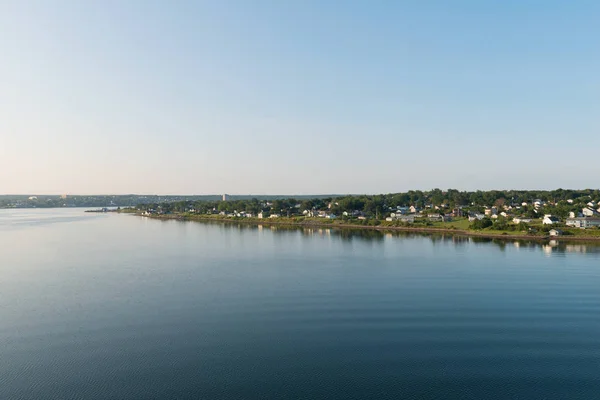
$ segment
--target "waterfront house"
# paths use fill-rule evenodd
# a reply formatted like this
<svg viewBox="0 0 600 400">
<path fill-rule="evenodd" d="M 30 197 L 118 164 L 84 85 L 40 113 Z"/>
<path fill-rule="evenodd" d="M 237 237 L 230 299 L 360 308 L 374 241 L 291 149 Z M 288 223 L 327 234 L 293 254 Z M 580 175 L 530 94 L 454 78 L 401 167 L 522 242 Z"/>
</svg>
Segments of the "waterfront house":
<svg viewBox="0 0 600 400">
<path fill-rule="evenodd" d="M 592 227 L 600 227 L 600 218 L 592 217 L 578 217 L 576 218 L 568 218 L 566 221 L 566 225 L 569 226 L 584 229 Z"/>
<path fill-rule="evenodd" d="M 564 233 L 561 230 L 557 229 L 553 229 L 549 231 L 549 236 L 553 237 L 560 236 Z"/>
<path fill-rule="evenodd" d="M 481 220 L 486 217 L 485 216 L 485 215 L 481 213 L 470 213 L 468 217 L 468 220 L 471 222 L 477 220 Z"/>
<path fill-rule="evenodd" d="M 271 218 L 278 218 L 281 216 L 278 214 L 272 214 L 268 217 Z"/>
<path fill-rule="evenodd" d="M 260 219 L 266 218 L 266 213 L 265 213 L 261 211 L 261 212 L 258 213 L 257 217 Z"/>
<path fill-rule="evenodd" d="M 592 208 L 586 207 L 587 208 L 583 208 L 582 212 L 583 216 L 589 217 L 593 216 L 598 215 L 598 212 Z"/>
<path fill-rule="evenodd" d="M 558 218 L 554 216 L 550 215 L 545 215 L 542 222 L 544 224 L 555 224 L 560 222 Z"/>
</svg>

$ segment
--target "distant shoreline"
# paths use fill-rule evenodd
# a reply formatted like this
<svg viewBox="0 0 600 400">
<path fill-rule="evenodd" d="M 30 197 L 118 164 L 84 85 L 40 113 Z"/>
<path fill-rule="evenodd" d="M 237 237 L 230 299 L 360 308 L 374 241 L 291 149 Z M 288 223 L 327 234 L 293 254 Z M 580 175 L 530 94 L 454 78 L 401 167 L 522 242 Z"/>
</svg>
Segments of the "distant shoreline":
<svg viewBox="0 0 600 400">
<path fill-rule="evenodd" d="M 205 222 L 212 222 L 256 225 L 285 226 L 303 228 L 320 228 L 341 229 L 364 230 L 370 230 L 386 232 L 394 232 L 435 233 L 466 237 L 474 237 L 486 239 L 515 240 L 520 240 L 538 242 L 547 242 L 553 240 L 583 242 L 600 242 L 600 236 L 559 236 L 555 237 L 547 236 L 539 236 L 516 234 L 497 234 L 485 232 L 471 231 L 456 229 L 425 227 L 410 227 L 382 226 L 360 225 L 335 223 L 322 223 L 314 221 L 292 222 L 294 221 L 277 221 L 266 219 L 262 220 L 250 219 L 213 218 L 198 216 L 190 216 L 178 214 L 152 215 L 144 215 L 140 213 L 131 213 L 132 215 L 154 219 Z"/>
</svg>

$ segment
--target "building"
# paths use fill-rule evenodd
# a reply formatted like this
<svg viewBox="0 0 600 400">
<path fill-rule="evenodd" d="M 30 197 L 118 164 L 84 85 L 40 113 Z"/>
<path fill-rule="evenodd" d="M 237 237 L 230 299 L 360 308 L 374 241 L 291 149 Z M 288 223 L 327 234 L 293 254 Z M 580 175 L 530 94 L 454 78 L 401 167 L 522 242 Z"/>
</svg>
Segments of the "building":
<svg viewBox="0 0 600 400">
<path fill-rule="evenodd" d="M 428 219 L 431 221 L 436 222 L 448 222 L 452 221 L 452 220 L 451 216 L 440 215 L 438 214 L 432 214 L 434 215 L 429 215 Z"/>
<path fill-rule="evenodd" d="M 583 208 L 582 212 L 583 216 L 588 217 L 594 216 L 599 214 L 598 213 L 598 212 L 592 208 L 586 207 L 587 208 Z"/>
<path fill-rule="evenodd" d="M 554 216 L 550 215 L 545 215 L 542 222 L 544 224 L 555 224 L 560 222 L 558 218 Z"/>
<path fill-rule="evenodd" d="M 471 213 L 470 215 L 469 213 L 468 219 L 471 223 L 472 222 L 476 220 L 483 220 L 481 219 L 485 218 L 485 214 L 479 213 Z"/>
<path fill-rule="evenodd" d="M 227 194 L 223 194 L 222 197 L 222 201 L 228 201 L 230 198 L 231 197 Z"/>
<path fill-rule="evenodd" d="M 549 231 L 549 236 L 553 237 L 560 236 L 564 233 L 560 230 L 556 229 L 553 229 Z"/>
<path fill-rule="evenodd" d="M 521 217 L 516 217 L 512 220 L 515 224 L 524 223 L 531 223 L 532 219 L 531 218 Z"/>
<path fill-rule="evenodd" d="M 408 214 L 410 212 L 410 208 L 408 207 L 404 207 L 398 206 L 397 209 L 396 213 L 403 214 L 401 215 Z"/>
<path fill-rule="evenodd" d="M 566 221 L 566 225 L 569 226 L 584 229 L 592 227 L 600 227 L 600 218 L 588 217 L 579 217 L 577 218 L 568 218 Z"/>
<path fill-rule="evenodd" d="M 257 215 L 257 217 L 260 219 L 266 218 L 266 213 L 265 213 L 261 211 L 261 213 L 260 211 Z"/>
</svg>

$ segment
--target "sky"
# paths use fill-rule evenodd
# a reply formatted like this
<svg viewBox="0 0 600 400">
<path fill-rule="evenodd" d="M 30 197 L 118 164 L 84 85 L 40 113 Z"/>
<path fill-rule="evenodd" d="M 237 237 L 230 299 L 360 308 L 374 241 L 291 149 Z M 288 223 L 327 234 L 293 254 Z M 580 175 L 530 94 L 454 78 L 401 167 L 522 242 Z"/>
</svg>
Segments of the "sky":
<svg viewBox="0 0 600 400">
<path fill-rule="evenodd" d="M 495 1 L 465 0 L 382 1 L 303 0 L 143 1 L 115 0 L 91 1 L 0 0 L 0 193 L 49 194 L 259 194 L 386 193 L 418 189 L 535 189 L 600 188 L 600 1 L 515 0 Z"/>
</svg>

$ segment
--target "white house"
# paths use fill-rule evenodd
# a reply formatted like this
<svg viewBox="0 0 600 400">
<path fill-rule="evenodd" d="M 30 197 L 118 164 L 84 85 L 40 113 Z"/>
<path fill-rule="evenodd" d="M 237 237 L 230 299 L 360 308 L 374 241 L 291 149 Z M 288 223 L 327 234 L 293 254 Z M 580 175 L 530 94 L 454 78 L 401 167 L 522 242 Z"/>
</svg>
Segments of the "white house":
<svg viewBox="0 0 600 400">
<path fill-rule="evenodd" d="M 477 220 L 482 220 L 484 217 L 485 219 L 485 214 L 477 213 L 473 213 L 468 216 L 468 220 L 471 222 Z"/>
<path fill-rule="evenodd" d="M 549 231 L 549 236 L 555 237 L 558 236 L 562 235 L 564 233 L 560 230 L 557 229 L 553 229 Z"/>
<path fill-rule="evenodd" d="M 568 218 L 566 221 L 566 225 L 569 226 L 585 229 L 591 227 L 596 227 L 600 226 L 600 218 L 586 217 L 579 217 L 577 218 Z"/>
<path fill-rule="evenodd" d="M 411 213 L 417 213 L 421 210 L 418 207 L 414 206 L 410 206 L 409 210 L 410 210 Z"/>
<path fill-rule="evenodd" d="M 560 222 L 558 218 L 554 216 L 550 215 L 545 215 L 542 222 L 544 224 L 553 224 L 558 223 Z"/>
<path fill-rule="evenodd" d="M 582 212 L 583 216 L 590 217 L 598 214 L 598 212 L 592 208 L 586 207 L 587 208 L 583 208 Z"/>
<path fill-rule="evenodd" d="M 591 209 L 592 208 L 596 207 L 596 203 L 593 201 L 591 201 L 587 203 L 587 207 L 588 205 Z"/>
<path fill-rule="evenodd" d="M 531 218 L 521 217 L 516 217 L 512 220 L 515 224 L 524 223 L 529 223 L 533 220 Z"/>
<path fill-rule="evenodd" d="M 271 218 L 278 218 L 281 216 L 278 214 L 272 214 L 268 217 Z"/>
<path fill-rule="evenodd" d="M 266 213 L 263 213 L 262 211 L 258 213 L 257 216 L 260 219 L 262 219 L 266 217 Z"/>
<path fill-rule="evenodd" d="M 567 201 L 569 204 L 573 204 L 574 200 L 572 199 L 567 199 Z"/>
</svg>

